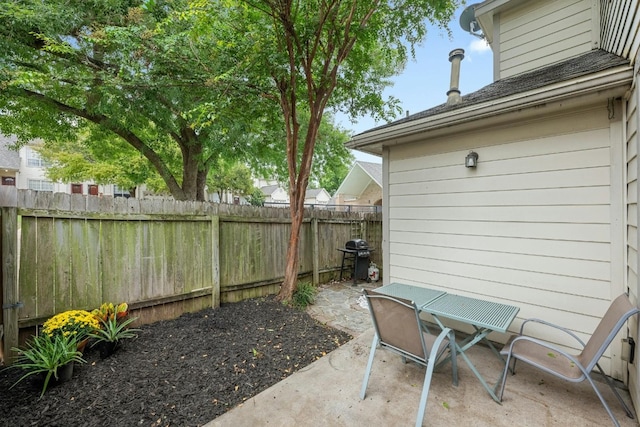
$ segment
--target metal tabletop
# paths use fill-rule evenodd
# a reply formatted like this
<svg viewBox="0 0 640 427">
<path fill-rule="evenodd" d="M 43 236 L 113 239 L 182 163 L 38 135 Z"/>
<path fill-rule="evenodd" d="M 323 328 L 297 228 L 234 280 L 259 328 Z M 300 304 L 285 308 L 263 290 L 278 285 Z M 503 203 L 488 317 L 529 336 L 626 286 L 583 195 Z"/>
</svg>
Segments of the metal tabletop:
<svg viewBox="0 0 640 427">
<path fill-rule="evenodd" d="M 438 325 L 444 329 L 443 318 L 460 321 L 473 326 L 476 331 L 461 341 L 455 343 L 457 353 L 463 357 L 469 367 L 490 395 L 496 402 L 500 402 L 495 391 L 487 382 L 474 365 L 466 353 L 469 348 L 481 341 L 485 341 L 489 347 L 501 362 L 505 363 L 503 358 L 487 337 L 493 331 L 505 333 L 519 311 L 519 307 L 479 299 L 452 294 L 437 290 L 397 283 L 393 283 L 376 289 L 376 291 L 390 296 L 412 300 L 421 311 L 431 314 Z M 444 359 L 440 364 L 445 363 L 448 359 Z"/>
<path fill-rule="evenodd" d="M 397 283 L 392 283 L 373 290 L 376 292 L 395 297 L 413 301 L 419 309 L 443 296 L 447 293 L 446 292 L 438 290 L 431 289 L 415 286 Z"/>
<path fill-rule="evenodd" d="M 519 311 L 519 307 L 448 293 L 420 307 L 422 310 L 435 315 L 461 321 L 481 328 L 485 328 L 494 331 L 505 333 Z"/>
</svg>

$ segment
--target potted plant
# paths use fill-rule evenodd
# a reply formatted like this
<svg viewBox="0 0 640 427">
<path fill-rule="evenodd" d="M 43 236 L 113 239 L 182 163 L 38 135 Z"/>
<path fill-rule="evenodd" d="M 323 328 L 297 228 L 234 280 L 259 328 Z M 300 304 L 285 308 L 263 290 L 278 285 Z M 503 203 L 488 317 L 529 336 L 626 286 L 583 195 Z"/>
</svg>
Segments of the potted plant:
<svg viewBox="0 0 640 427">
<path fill-rule="evenodd" d="M 52 378 L 57 382 L 62 382 L 70 379 L 73 371 L 73 362 L 83 363 L 82 354 L 77 348 L 77 341 L 75 336 L 59 334 L 52 335 L 44 333 L 34 337 L 32 341 L 27 343 L 25 349 L 12 348 L 18 355 L 16 361 L 8 368 L 18 368 L 28 371 L 12 387 L 29 376 L 39 374 L 43 376 L 43 387 L 40 397 L 43 396 Z"/>
<path fill-rule="evenodd" d="M 90 333 L 100 328 L 100 324 L 97 318 L 91 313 L 85 310 L 70 310 L 57 314 L 46 321 L 43 325 L 42 333 L 52 336 L 61 335 L 68 337 L 73 337 L 78 343 L 87 338 Z"/>
<path fill-rule="evenodd" d="M 98 346 L 101 358 L 105 358 L 111 355 L 117 348 L 121 340 L 133 338 L 137 337 L 136 333 L 139 329 L 129 328 L 129 325 L 138 318 L 132 318 L 124 319 L 128 314 L 128 307 L 126 303 L 122 303 L 116 306 L 110 303 L 104 303 L 99 309 L 93 310 L 93 313 L 99 321 L 101 327 L 89 334 L 89 337 L 95 340 L 93 346 Z"/>
<path fill-rule="evenodd" d="M 115 317 L 116 320 L 120 320 L 128 315 L 128 304 L 124 302 L 117 305 L 115 305 L 112 303 L 103 303 L 98 309 L 94 309 L 91 313 L 101 321 L 106 321 L 107 319 Z"/>
</svg>

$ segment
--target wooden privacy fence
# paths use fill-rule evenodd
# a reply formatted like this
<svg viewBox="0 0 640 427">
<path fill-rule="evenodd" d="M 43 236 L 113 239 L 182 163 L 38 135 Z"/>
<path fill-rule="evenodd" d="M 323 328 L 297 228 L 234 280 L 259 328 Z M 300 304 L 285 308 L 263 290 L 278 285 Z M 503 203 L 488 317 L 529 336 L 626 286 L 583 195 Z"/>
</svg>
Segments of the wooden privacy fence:
<svg viewBox="0 0 640 427">
<path fill-rule="evenodd" d="M 276 293 L 283 278 L 290 227 L 289 210 L 283 209 L 165 200 L 144 200 L 17 190 L 13 187 L 0 186 L 1 243 L 0 324 L 4 332 L 4 349 L 10 348 L 35 331 L 35 327 L 54 314 L 70 309 L 92 309 L 104 302 L 127 302 L 141 323 L 177 317 L 184 312 L 219 306 L 220 302 L 229 302 Z M 374 250 L 371 261 L 381 264 L 381 214 L 347 213 L 308 209 L 301 236 L 299 274 L 317 284 L 339 276 L 341 254 L 338 250 L 351 238 L 365 238 Z"/>
</svg>

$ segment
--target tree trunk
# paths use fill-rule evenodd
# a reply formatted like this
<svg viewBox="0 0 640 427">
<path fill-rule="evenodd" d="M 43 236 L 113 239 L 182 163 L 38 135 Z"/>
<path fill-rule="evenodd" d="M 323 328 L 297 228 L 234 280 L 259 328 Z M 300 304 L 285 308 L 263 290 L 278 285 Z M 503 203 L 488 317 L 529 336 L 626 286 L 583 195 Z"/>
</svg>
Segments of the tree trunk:
<svg viewBox="0 0 640 427">
<path fill-rule="evenodd" d="M 284 280 L 279 293 L 277 299 L 281 301 L 290 301 L 297 288 L 297 281 L 299 269 L 299 251 L 300 237 L 304 216 L 304 208 L 305 194 L 311 169 L 313 150 L 317 136 L 317 132 L 322 115 L 320 114 L 318 120 L 314 121 L 310 121 L 306 137 L 304 149 L 300 164 L 299 172 L 293 181 L 290 176 L 290 210 L 292 225 L 287 254 Z M 295 155 L 291 155 L 288 159 L 290 163 L 290 171 L 296 169 L 291 166 L 291 162 L 295 162 Z M 297 140 L 297 133 L 293 132 L 294 137 L 293 141 Z"/>
<path fill-rule="evenodd" d="M 299 250 L 300 236 L 304 215 L 304 209 L 298 209 L 292 218 L 291 230 L 286 259 L 285 275 L 284 280 L 277 298 L 280 301 L 290 301 L 297 287 L 297 281 L 299 266 Z"/>
<path fill-rule="evenodd" d="M 197 176 L 196 191 L 196 201 L 205 201 L 206 199 L 205 189 L 206 185 L 206 178 L 210 169 L 207 168 L 198 170 Z"/>
</svg>

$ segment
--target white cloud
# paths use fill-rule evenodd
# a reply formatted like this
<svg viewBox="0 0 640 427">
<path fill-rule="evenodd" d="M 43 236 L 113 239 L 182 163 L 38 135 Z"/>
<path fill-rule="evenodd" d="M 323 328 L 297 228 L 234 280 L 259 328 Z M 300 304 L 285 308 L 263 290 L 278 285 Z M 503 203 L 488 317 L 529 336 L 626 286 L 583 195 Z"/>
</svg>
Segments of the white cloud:
<svg viewBox="0 0 640 427">
<path fill-rule="evenodd" d="M 474 53 L 482 53 L 487 52 L 491 50 L 489 44 L 483 39 L 476 39 L 470 43 L 469 50 Z"/>
</svg>

